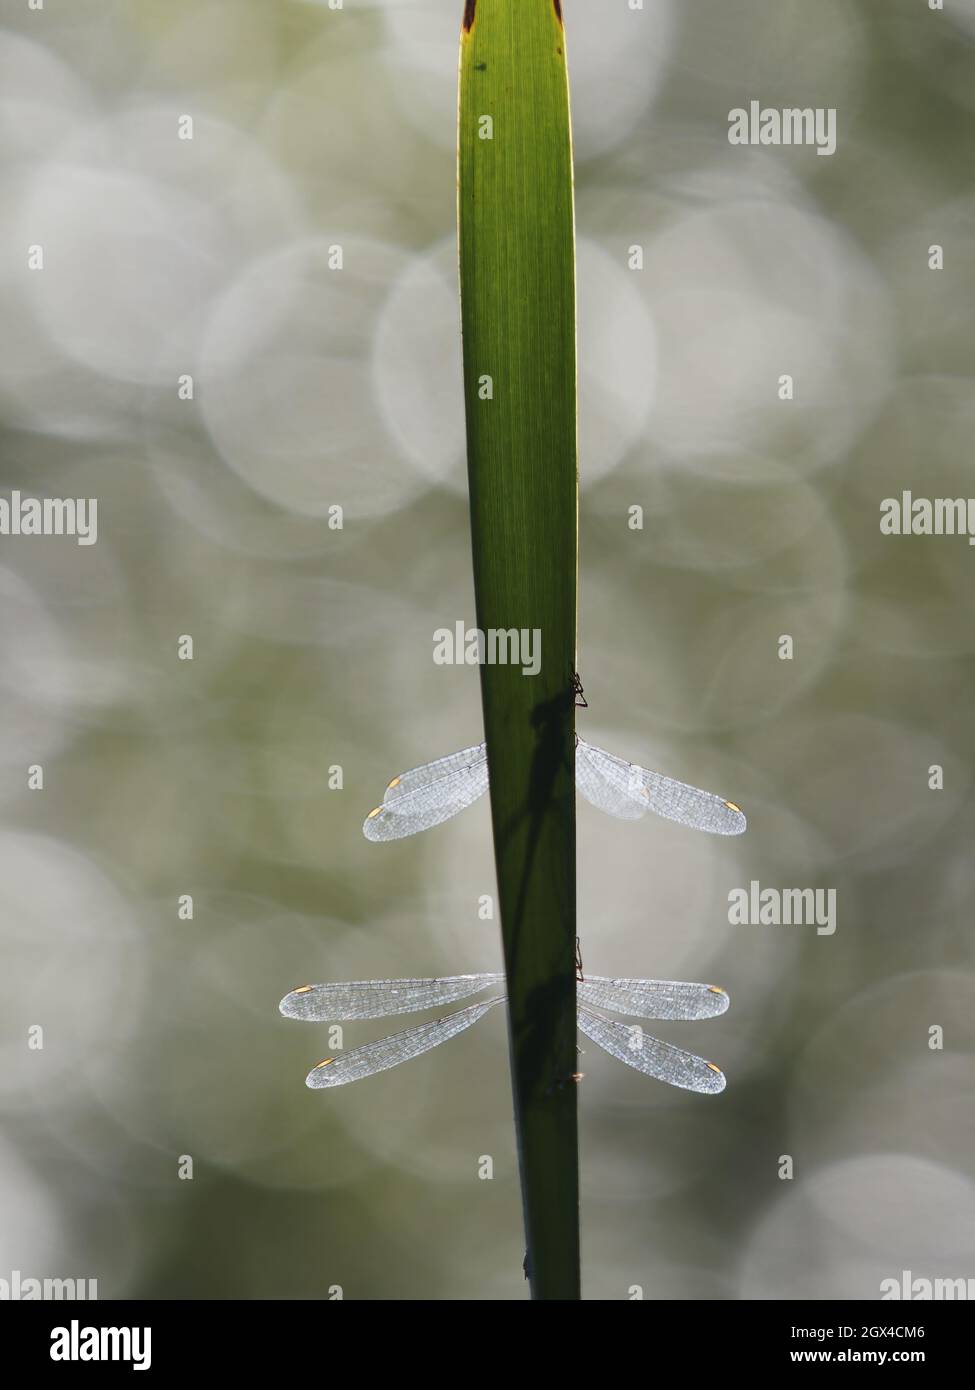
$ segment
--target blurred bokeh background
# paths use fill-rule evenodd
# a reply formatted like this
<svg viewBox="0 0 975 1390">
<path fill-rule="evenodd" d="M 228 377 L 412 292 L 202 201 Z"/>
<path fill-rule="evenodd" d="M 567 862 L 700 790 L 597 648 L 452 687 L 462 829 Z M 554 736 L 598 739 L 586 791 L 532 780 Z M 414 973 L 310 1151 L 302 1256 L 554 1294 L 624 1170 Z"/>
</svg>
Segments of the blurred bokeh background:
<svg viewBox="0 0 975 1390">
<path fill-rule="evenodd" d="M 476 672 L 432 664 L 433 629 L 473 620 L 456 285 L 454 151 L 459 0 L 88 0 L 4 1 L 0 42 L 1 490 L 99 498 L 99 541 L 0 537 L 0 1275 L 97 1277 L 101 1297 L 281 1298 L 501 1299 L 526 1297 L 503 1018 L 498 1010 L 438 1053 L 345 1090 L 311 1094 L 303 1076 L 328 1049 L 323 1030 L 280 1019 L 278 998 L 300 982 L 497 969 L 498 925 L 477 915 L 494 882 L 487 802 L 416 841 L 369 845 L 359 827 L 391 774 L 481 738 Z M 580 931 L 589 972 L 720 981 L 733 997 L 724 1019 L 660 1031 L 721 1063 L 730 1084 L 717 1100 L 667 1090 L 585 1047 L 581 1092 L 584 1286 L 589 1298 L 877 1298 L 883 1277 L 975 1275 L 972 910 L 973 552 L 962 538 L 882 537 L 878 506 L 887 495 L 968 496 L 973 487 L 975 0 L 814 0 L 565 0 L 576 153 L 580 372 L 582 732 L 611 751 L 731 796 L 750 814 L 746 837 L 721 843 L 662 822 L 617 823 L 579 805 Z M 838 151 L 729 146 L 728 111 L 751 102 L 837 108 Z M 727 893 L 749 884 L 836 889 L 838 928 L 729 926 Z M 347 1027 L 347 1047 L 394 1029 L 380 1023 Z M 795 401 L 778 400 L 780 374 L 795 376 Z M 44 271 L 27 270 L 28 246 L 44 246 Z M 43 791 L 27 789 L 28 765 L 44 767 Z"/>
</svg>

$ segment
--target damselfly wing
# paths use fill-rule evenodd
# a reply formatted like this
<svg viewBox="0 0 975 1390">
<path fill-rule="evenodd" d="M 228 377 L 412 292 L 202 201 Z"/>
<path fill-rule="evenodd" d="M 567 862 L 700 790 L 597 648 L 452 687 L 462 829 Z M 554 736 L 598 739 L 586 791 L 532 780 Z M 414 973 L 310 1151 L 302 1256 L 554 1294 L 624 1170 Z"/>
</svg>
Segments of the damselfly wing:
<svg viewBox="0 0 975 1390">
<path fill-rule="evenodd" d="M 595 807 L 620 819 L 640 819 L 648 810 L 687 827 L 721 835 L 741 834 L 746 829 L 746 818 L 737 805 L 716 795 L 630 763 L 578 738 L 576 751 L 576 786 L 580 793 Z"/>
<path fill-rule="evenodd" d="M 433 827 L 452 817 L 481 797 L 488 788 L 487 745 L 483 743 L 404 772 L 393 779 L 387 787 L 382 804 L 369 813 L 362 827 L 366 838 L 376 841 L 402 838 Z"/>
<path fill-rule="evenodd" d="M 721 1016 L 729 1007 L 730 999 L 726 991 L 717 986 L 685 982 L 608 978 L 596 976 L 587 976 L 577 983 L 577 998 L 585 1004 L 643 1019 L 674 1021 L 696 1021 Z"/>
<path fill-rule="evenodd" d="M 375 1074 L 418 1056 L 447 1041 L 475 1023 L 490 1009 L 502 1001 L 503 995 L 475 1004 L 439 1019 L 359 1047 L 319 1062 L 306 1077 L 306 1084 L 314 1090 L 345 1084 Z"/>
<path fill-rule="evenodd" d="M 618 1020 L 605 1018 L 584 1005 L 580 1005 L 577 1014 L 578 1026 L 583 1033 L 609 1054 L 644 1074 L 674 1086 L 704 1094 L 717 1094 L 724 1090 L 726 1083 L 724 1075 L 716 1065 L 700 1057 L 666 1043 Z"/>
<path fill-rule="evenodd" d="M 635 820 L 650 811 L 687 827 L 717 834 L 736 835 L 746 830 L 746 817 L 735 803 L 611 755 L 577 736 L 576 753 L 576 787 L 593 806 L 617 818 Z M 388 785 L 382 804 L 369 813 L 362 828 L 367 839 L 378 841 L 402 838 L 442 823 L 477 800 L 488 788 L 487 745 L 482 743 L 401 774 Z"/>
<path fill-rule="evenodd" d="M 305 985 L 286 995 L 279 1005 L 280 1012 L 287 1017 L 314 1022 L 340 1022 L 377 1018 L 419 1011 L 448 1004 L 482 991 L 490 983 L 503 983 L 503 975 L 469 974 L 435 979 L 409 979 L 386 981 L 358 981 L 330 984 Z"/>
<path fill-rule="evenodd" d="M 707 1019 L 724 1013 L 730 1001 L 726 991 L 708 984 L 589 976 L 578 984 L 578 1028 L 610 1055 L 646 1075 L 697 1093 L 716 1094 L 725 1088 L 725 1078 L 715 1064 L 644 1033 L 640 1027 L 604 1017 L 593 1006 L 642 1018 L 674 1021 Z M 309 1021 L 338 1022 L 412 1012 L 449 1003 L 503 983 L 502 975 L 486 973 L 431 979 L 412 979 L 303 986 L 283 998 L 279 1009 L 285 1016 Z M 500 994 L 442 1017 L 321 1061 L 308 1075 L 305 1083 L 314 1090 L 350 1083 L 390 1068 L 429 1051 L 469 1028 L 506 996 Z"/>
</svg>

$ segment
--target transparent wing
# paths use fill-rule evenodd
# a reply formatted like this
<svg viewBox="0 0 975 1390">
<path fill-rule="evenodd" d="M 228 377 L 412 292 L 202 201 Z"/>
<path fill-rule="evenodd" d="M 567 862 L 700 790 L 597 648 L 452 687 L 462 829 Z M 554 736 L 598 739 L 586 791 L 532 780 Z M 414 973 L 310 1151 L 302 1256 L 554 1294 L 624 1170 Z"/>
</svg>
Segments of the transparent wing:
<svg viewBox="0 0 975 1390">
<path fill-rule="evenodd" d="M 280 1001 L 279 1009 L 284 1016 L 305 1021 L 345 1021 L 374 1018 L 413 1012 L 448 1004 L 476 993 L 490 985 L 501 983 L 504 977 L 499 974 L 471 974 L 430 979 L 406 979 L 306 985 L 291 992 Z"/>
<path fill-rule="evenodd" d="M 721 988 L 709 984 L 655 980 L 621 979 L 587 975 L 585 980 L 577 982 L 577 998 L 584 1003 L 645 1019 L 672 1020 L 700 1020 L 718 1016 L 726 1011 L 730 1002 L 728 994 Z"/>
<path fill-rule="evenodd" d="M 471 768 L 478 764 L 486 764 L 486 743 L 481 743 L 414 768 L 395 776 L 388 785 L 384 794 L 384 803 L 389 804 L 422 787 L 446 778 L 458 771 Z"/>
<path fill-rule="evenodd" d="M 724 1090 L 726 1083 L 723 1073 L 713 1063 L 645 1034 L 639 1027 L 604 1018 L 582 1004 L 578 1008 L 578 1025 L 583 1033 L 612 1056 L 641 1072 L 671 1085 L 700 1093 L 717 1094 Z"/>
<path fill-rule="evenodd" d="M 637 819 L 649 810 L 688 827 L 725 835 L 741 834 L 746 828 L 746 819 L 739 807 L 721 797 L 627 762 L 580 739 L 576 751 L 576 784 L 581 794 L 597 808 L 621 819 Z"/>
<path fill-rule="evenodd" d="M 650 805 L 640 783 L 633 781 L 630 775 L 630 765 L 606 753 L 578 738 L 576 749 L 576 788 L 593 806 L 619 819 L 635 820 L 645 815 Z"/>
<path fill-rule="evenodd" d="M 353 1049 L 321 1062 L 306 1076 L 306 1085 L 315 1090 L 346 1084 L 393 1067 L 431 1050 L 470 1027 L 504 997 L 499 996 L 475 1004 L 439 1019 Z"/>
<path fill-rule="evenodd" d="M 486 791 L 488 784 L 486 744 L 482 743 L 402 773 L 391 781 L 385 792 L 382 805 L 370 812 L 363 823 L 363 832 L 368 840 L 382 841 L 405 837 L 442 823 L 470 805 Z"/>
</svg>

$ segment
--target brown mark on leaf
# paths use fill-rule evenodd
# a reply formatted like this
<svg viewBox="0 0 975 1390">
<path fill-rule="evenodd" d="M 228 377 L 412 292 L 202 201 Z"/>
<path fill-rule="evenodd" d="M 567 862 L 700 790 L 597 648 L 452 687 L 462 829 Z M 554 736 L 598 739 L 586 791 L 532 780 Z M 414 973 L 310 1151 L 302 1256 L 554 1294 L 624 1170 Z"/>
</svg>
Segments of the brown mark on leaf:
<svg viewBox="0 0 975 1390">
<path fill-rule="evenodd" d="M 463 21 L 463 28 L 464 32 L 470 32 L 474 21 L 477 0 L 466 0 Z"/>
<path fill-rule="evenodd" d="M 555 14 L 560 24 L 563 25 L 563 18 L 561 4 L 561 0 L 553 0 Z"/>
</svg>

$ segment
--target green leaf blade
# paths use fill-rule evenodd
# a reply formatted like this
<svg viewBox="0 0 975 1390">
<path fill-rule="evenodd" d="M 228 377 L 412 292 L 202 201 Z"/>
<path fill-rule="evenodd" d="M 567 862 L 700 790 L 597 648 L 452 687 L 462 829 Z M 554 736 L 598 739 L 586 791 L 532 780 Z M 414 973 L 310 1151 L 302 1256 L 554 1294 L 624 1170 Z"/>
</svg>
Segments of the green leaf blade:
<svg viewBox="0 0 975 1390">
<path fill-rule="evenodd" d="M 521 665 L 483 665 L 481 683 L 491 785 L 492 817 L 511 1024 L 513 1087 L 533 1297 L 579 1298 L 577 1121 L 576 1117 L 574 696 L 578 505 L 573 187 L 565 45 L 559 6 L 551 0 L 477 0 L 466 5 L 461 38 L 458 150 L 458 207 L 463 346 L 473 557 L 478 628 L 540 633 L 539 674 L 523 675 Z"/>
</svg>

